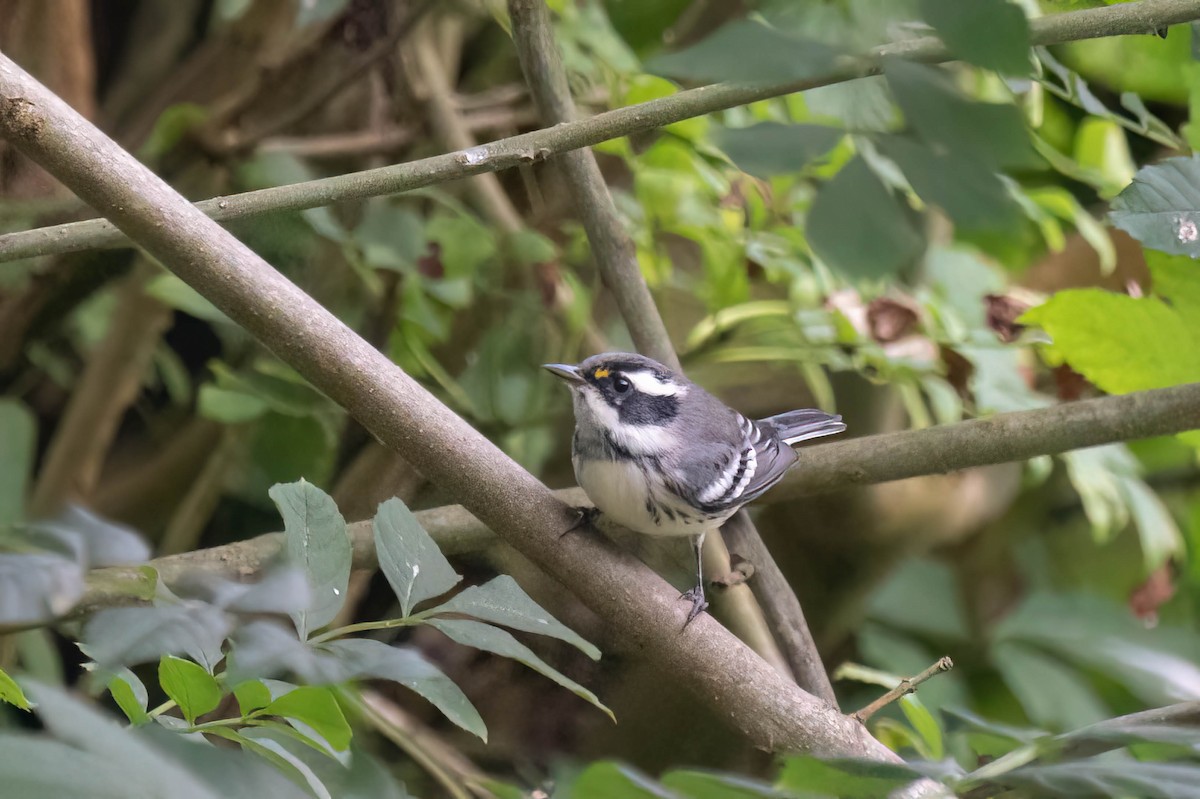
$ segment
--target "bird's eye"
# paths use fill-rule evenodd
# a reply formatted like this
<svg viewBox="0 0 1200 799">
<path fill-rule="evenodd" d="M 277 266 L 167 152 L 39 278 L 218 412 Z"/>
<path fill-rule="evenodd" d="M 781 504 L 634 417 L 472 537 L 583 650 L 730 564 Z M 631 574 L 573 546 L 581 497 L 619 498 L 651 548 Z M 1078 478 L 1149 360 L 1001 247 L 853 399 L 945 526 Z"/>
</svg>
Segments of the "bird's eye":
<svg viewBox="0 0 1200 799">
<path fill-rule="evenodd" d="M 631 388 L 631 384 L 629 380 L 622 376 L 618 376 L 613 379 L 613 388 L 618 393 L 625 393 Z"/>
</svg>

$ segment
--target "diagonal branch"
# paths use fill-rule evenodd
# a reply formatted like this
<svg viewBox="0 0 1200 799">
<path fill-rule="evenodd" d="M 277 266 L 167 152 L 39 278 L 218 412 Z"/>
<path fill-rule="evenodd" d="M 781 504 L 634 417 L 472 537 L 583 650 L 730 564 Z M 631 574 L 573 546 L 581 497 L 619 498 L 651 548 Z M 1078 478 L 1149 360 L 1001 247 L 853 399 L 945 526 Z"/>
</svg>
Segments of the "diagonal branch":
<svg viewBox="0 0 1200 799">
<path fill-rule="evenodd" d="M 499 171 L 624 136 L 749 103 L 876 74 L 884 55 L 934 63 L 951 60 L 943 44 L 935 38 L 921 38 L 877 48 L 864 58 L 847 60 L 824 75 L 784 84 L 757 85 L 715 84 L 680 92 L 672 96 L 608 111 L 591 118 L 500 140 L 467 151 L 450 153 L 392 166 L 202 201 L 196 207 L 215 220 L 226 222 L 275 212 L 303 210 L 343 201 L 398 193 L 487 172 Z M 1200 0 L 1141 0 L 1134 2 L 1043 17 L 1030 22 L 1030 37 L 1032 45 L 1048 45 L 1107 36 L 1149 34 L 1167 27 L 1200 19 Z M 0 262 L 89 249 L 129 246 L 131 240 L 109 221 L 96 219 L 0 235 Z"/>
<path fill-rule="evenodd" d="M 639 561 L 596 536 L 574 535 L 566 542 L 560 536 L 574 516 L 547 488 L 368 343 L 170 187 L 4 55 L 0 54 L 0 134 L 54 175 L 159 260 L 364 425 L 530 560 L 571 589 L 666 677 L 680 684 L 754 744 L 765 749 L 897 761 L 898 757 L 868 734 L 865 728 L 787 680 L 712 619 L 701 616 L 683 631 L 684 612 L 673 590 Z M 913 789 L 928 792 L 932 786 L 923 782 Z"/>
</svg>

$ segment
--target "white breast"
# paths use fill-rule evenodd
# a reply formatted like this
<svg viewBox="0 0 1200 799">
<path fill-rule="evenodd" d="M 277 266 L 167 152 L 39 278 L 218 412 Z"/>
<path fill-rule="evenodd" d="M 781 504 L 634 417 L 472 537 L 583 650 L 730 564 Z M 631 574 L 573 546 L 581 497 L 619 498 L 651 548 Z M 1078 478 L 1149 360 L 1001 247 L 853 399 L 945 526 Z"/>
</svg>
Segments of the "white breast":
<svg viewBox="0 0 1200 799">
<path fill-rule="evenodd" d="M 597 508 L 609 519 L 636 532 L 649 535 L 670 536 L 693 535 L 720 524 L 720 520 L 701 520 L 694 510 L 684 508 L 680 501 L 651 479 L 630 460 L 593 460 L 582 464 L 577 458 L 574 462 L 576 476 L 580 485 Z"/>
</svg>

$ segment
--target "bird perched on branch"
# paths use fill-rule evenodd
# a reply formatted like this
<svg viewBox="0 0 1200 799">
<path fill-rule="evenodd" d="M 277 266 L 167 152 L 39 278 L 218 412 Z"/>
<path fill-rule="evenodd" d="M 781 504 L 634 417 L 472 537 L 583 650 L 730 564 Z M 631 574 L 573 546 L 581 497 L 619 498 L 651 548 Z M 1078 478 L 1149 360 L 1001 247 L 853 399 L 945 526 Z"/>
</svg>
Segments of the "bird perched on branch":
<svg viewBox="0 0 1200 799">
<path fill-rule="evenodd" d="M 813 409 L 795 410 L 756 421 L 745 417 L 687 379 L 650 358 L 631 353 L 605 353 L 588 358 L 578 365 L 547 364 L 543 367 L 565 381 L 572 391 L 576 423 L 572 458 L 576 478 L 600 514 L 636 532 L 657 536 L 692 536 L 696 560 L 697 585 L 681 596 L 692 601 L 687 623 L 706 608 L 700 554 L 705 533 L 718 528 L 742 506 L 760 496 L 777 483 L 797 460 L 792 444 L 845 431 L 841 417 Z M 580 524 L 590 521 L 594 510 L 584 509 Z"/>
</svg>

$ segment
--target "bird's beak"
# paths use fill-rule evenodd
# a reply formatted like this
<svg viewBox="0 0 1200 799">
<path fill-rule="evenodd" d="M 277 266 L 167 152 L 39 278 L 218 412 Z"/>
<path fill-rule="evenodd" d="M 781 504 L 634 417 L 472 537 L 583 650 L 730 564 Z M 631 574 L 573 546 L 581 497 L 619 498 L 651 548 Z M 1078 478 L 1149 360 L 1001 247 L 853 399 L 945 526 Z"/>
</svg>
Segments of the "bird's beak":
<svg viewBox="0 0 1200 799">
<path fill-rule="evenodd" d="M 543 364 L 543 367 L 555 375 L 570 384 L 575 385 L 581 385 L 585 382 L 576 365 L 552 363 L 550 364 Z"/>
</svg>

